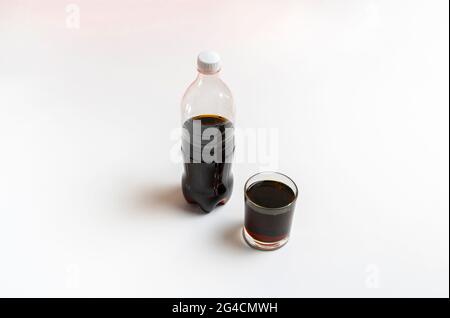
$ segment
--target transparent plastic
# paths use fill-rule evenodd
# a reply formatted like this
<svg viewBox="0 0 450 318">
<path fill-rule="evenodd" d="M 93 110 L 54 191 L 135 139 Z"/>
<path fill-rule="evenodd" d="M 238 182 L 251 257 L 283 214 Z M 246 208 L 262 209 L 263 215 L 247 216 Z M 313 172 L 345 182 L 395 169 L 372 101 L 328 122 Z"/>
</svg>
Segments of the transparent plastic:
<svg viewBox="0 0 450 318">
<path fill-rule="evenodd" d="M 218 72 L 214 74 L 203 74 L 199 72 L 196 79 L 188 88 L 183 97 L 181 104 L 181 113 L 182 125 L 187 120 L 196 116 L 208 114 L 218 115 L 223 117 L 234 123 L 235 119 L 235 110 L 233 98 L 230 90 L 227 86 L 221 79 Z"/>
<path fill-rule="evenodd" d="M 233 184 L 233 176 L 231 172 L 231 166 L 234 149 L 234 135 L 227 133 L 233 130 L 235 118 L 235 109 L 232 95 L 229 89 L 219 76 L 219 72 L 212 74 L 204 74 L 199 72 L 197 78 L 188 88 L 182 99 L 181 108 L 181 115 L 182 125 L 184 129 L 182 147 L 184 162 L 184 170 L 182 178 L 182 188 L 185 199 L 190 203 L 198 204 L 203 211 L 210 212 L 218 205 L 225 204 L 231 195 Z M 203 139 L 205 129 L 213 128 L 220 132 L 221 136 L 220 143 L 212 144 L 220 150 L 220 159 L 213 161 L 195 160 L 194 156 L 199 154 L 203 155 L 205 147 L 210 140 L 202 140 L 196 144 L 192 136 L 198 136 L 199 133 L 195 133 L 195 121 L 201 126 L 200 133 Z"/>
</svg>

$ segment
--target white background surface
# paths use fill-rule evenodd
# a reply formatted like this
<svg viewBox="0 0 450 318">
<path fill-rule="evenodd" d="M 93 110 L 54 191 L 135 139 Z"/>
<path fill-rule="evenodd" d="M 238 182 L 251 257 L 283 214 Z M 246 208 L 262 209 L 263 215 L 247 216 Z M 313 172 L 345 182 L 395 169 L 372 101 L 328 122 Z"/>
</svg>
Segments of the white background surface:
<svg viewBox="0 0 450 318">
<path fill-rule="evenodd" d="M 66 1 L 0 1 L 0 296 L 270 296 L 341 296 L 449 296 L 448 131 L 448 1 L 74 1 L 80 10 L 80 29 L 67 27 Z M 196 54 L 207 47 L 220 51 L 224 64 L 223 77 L 234 93 L 239 128 L 279 128 L 278 169 L 292 177 L 301 189 L 290 242 L 282 249 L 269 253 L 252 250 L 243 243 L 239 233 L 243 220 L 243 183 L 249 175 L 265 168 L 261 163 L 234 164 L 235 190 L 229 203 L 206 216 L 185 205 L 180 191 L 181 166 L 170 161 L 171 133 L 179 124 L 179 103 L 185 88 L 194 79 Z"/>
</svg>

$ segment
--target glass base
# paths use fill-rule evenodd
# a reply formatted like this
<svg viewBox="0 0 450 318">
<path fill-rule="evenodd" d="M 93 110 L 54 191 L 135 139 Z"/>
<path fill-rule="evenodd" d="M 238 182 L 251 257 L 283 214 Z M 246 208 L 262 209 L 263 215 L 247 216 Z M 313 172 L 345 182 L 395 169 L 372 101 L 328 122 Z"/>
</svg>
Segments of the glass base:
<svg viewBox="0 0 450 318">
<path fill-rule="evenodd" d="M 269 251 L 278 249 L 285 245 L 288 241 L 289 237 L 284 238 L 284 239 L 274 242 L 264 242 L 254 239 L 247 231 L 244 226 L 242 231 L 244 239 L 249 246 L 256 249 L 265 251 Z"/>
</svg>

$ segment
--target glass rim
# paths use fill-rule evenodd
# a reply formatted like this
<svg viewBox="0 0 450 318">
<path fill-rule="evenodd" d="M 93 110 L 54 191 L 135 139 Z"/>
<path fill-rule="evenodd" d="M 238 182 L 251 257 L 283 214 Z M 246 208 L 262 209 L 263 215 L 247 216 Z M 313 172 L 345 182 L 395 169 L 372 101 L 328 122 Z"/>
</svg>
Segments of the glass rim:
<svg viewBox="0 0 450 318">
<path fill-rule="evenodd" d="M 298 188 L 296 184 L 290 177 L 285 174 L 279 172 L 273 171 L 263 171 L 254 174 L 249 177 L 245 183 L 244 188 L 244 192 L 245 198 L 258 208 L 269 210 L 275 210 L 284 209 L 292 205 L 297 201 L 298 195 Z M 262 206 L 256 203 L 248 197 L 247 192 L 250 180 L 257 176 L 262 175 L 271 175 L 269 174 L 276 175 L 277 175 L 287 179 L 288 180 L 293 183 L 294 189 L 293 188 L 294 192 L 295 197 L 294 198 L 289 204 L 279 207 L 273 208 Z M 280 182 L 284 184 L 290 188 L 292 188 L 292 187 L 285 183 L 286 182 L 271 179 L 267 178 L 260 181 L 275 181 Z"/>
</svg>

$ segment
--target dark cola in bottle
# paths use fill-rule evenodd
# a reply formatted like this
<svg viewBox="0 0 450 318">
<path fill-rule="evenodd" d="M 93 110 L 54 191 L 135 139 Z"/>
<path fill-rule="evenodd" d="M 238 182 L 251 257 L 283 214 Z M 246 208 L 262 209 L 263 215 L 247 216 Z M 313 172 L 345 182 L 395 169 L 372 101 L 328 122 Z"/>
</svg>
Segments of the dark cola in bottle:
<svg viewBox="0 0 450 318">
<path fill-rule="evenodd" d="M 219 55 L 211 50 L 200 53 L 197 60 L 198 76 L 189 87 L 184 95 L 181 106 L 183 131 L 182 140 L 182 147 L 184 166 L 184 170 L 182 178 L 182 188 L 185 199 L 190 203 L 197 204 L 204 212 L 209 212 L 219 205 L 225 204 L 231 195 L 233 187 L 233 176 L 231 170 L 234 151 L 234 104 L 232 95 L 229 89 L 219 76 L 221 64 Z"/>
</svg>

